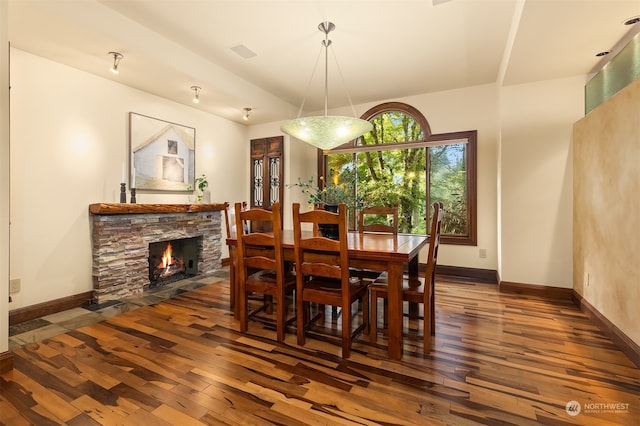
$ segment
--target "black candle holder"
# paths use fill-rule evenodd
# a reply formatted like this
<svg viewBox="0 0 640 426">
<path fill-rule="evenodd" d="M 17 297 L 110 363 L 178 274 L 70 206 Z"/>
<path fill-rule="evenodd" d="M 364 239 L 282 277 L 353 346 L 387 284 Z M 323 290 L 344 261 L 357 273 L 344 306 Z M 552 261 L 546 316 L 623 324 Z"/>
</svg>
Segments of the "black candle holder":
<svg viewBox="0 0 640 426">
<path fill-rule="evenodd" d="M 135 188 L 131 188 L 131 198 L 130 202 L 134 204 L 136 203 L 136 190 Z"/>
<path fill-rule="evenodd" d="M 121 183 L 120 186 L 120 203 L 126 203 L 126 183 Z"/>
</svg>

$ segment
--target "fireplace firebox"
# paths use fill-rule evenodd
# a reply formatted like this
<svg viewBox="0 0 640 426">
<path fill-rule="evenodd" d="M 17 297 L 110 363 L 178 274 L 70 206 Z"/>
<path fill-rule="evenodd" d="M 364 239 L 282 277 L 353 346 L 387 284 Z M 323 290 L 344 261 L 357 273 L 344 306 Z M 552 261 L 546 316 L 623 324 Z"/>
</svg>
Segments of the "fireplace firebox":
<svg viewBox="0 0 640 426">
<path fill-rule="evenodd" d="M 180 280 L 197 275 L 198 271 L 197 267 L 198 261 L 199 246 L 202 241 L 202 237 L 194 237 L 167 241 L 153 242 L 149 243 L 149 274 L 150 288 L 156 288 Z"/>
</svg>

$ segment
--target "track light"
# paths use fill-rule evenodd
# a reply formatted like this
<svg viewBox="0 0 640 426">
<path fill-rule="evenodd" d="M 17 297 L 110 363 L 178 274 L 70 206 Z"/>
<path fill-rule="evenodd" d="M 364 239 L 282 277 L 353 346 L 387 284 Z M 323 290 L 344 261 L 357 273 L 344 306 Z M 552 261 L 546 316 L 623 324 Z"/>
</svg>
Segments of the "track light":
<svg viewBox="0 0 640 426">
<path fill-rule="evenodd" d="M 120 60 L 124 57 L 121 53 L 117 52 L 109 52 L 109 55 L 112 55 L 114 59 L 113 65 L 110 69 L 111 72 L 115 74 L 119 74 L 118 65 L 119 67 Z"/>
<path fill-rule="evenodd" d="M 202 87 L 196 86 L 191 86 L 191 88 L 194 92 L 194 96 L 192 100 L 194 102 L 192 103 L 198 104 L 199 102 L 199 95 L 201 88 Z"/>
<path fill-rule="evenodd" d="M 244 108 L 245 114 L 243 116 L 243 120 L 247 122 L 252 111 L 252 108 L 246 107 Z"/>
</svg>

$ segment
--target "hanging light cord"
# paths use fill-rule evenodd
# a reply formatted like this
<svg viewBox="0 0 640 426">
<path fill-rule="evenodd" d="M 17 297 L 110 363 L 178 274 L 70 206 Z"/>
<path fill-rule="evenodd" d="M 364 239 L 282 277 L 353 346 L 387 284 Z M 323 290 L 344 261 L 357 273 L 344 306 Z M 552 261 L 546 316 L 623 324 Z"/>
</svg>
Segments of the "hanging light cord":
<svg viewBox="0 0 640 426">
<path fill-rule="evenodd" d="M 302 103 L 300 107 L 296 118 L 300 118 L 314 77 L 316 72 L 323 49 L 325 53 L 325 85 L 324 92 L 325 90 L 324 103 L 324 115 L 328 116 L 328 56 L 329 46 L 332 46 L 332 41 L 328 39 L 328 33 L 325 33 L 325 38 L 321 43 L 321 47 L 319 51 L 310 77 L 308 83 Z M 346 86 L 346 82 L 340 66 L 334 49 L 332 47 L 332 56 L 336 65 L 342 84 L 343 88 L 345 91 L 354 117 L 357 117 L 355 108 L 352 101 L 350 94 Z"/>
<path fill-rule="evenodd" d="M 321 53 L 323 48 L 321 47 L 319 51 L 315 62 L 314 67 L 309 80 L 308 83 L 307 88 L 298 113 L 297 118 L 300 118 L 301 115 L 308 95 L 311 84 L 317 68 Z"/>
<path fill-rule="evenodd" d="M 338 70 L 341 80 L 344 89 L 347 95 L 348 100 L 354 117 L 357 117 L 355 108 L 352 101 L 349 91 L 348 91 L 344 77 L 335 53 L 335 49 L 332 48 L 332 54 Z M 325 116 L 326 114 L 326 106 L 325 108 Z"/>
</svg>

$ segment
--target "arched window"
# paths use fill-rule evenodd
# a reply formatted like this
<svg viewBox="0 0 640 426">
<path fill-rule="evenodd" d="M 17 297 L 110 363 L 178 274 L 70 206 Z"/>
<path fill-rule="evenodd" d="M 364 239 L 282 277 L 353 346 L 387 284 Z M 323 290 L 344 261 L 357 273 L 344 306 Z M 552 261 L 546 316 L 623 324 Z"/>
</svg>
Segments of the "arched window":
<svg viewBox="0 0 640 426">
<path fill-rule="evenodd" d="M 477 240 L 476 221 L 476 145 L 477 134 L 476 130 L 433 135 L 426 119 L 416 108 L 403 103 L 393 102 L 379 105 L 366 112 L 361 118 L 370 121 L 374 127 L 372 131 L 355 140 L 322 154 L 322 159 L 319 163 L 319 175 L 327 176 L 329 171 L 333 180 L 355 178 L 358 195 L 366 205 L 399 205 L 399 231 L 406 233 L 428 233 L 431 211 L 429 206 L 438 201 L 444 202 L 444 213 L 442 243 L 476 245 Z"/>
</svg>

